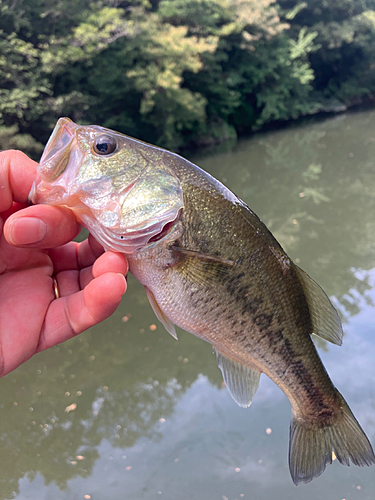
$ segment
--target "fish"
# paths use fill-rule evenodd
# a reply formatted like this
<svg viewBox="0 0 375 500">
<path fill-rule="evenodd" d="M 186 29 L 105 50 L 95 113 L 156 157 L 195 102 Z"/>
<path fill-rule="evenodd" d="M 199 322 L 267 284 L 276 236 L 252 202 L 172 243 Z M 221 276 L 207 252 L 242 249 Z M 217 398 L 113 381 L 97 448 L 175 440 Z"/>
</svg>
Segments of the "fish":
<svg viewBox="0 0 375 500">
<path fill-rule="evenodd" d="M 332 383 L 312 341 L 312 333 L 336 345 L 342 344 L 342 326 L 337 312 L 321 287 L 293 262 L 260 219 L 247 205 L 215 178 L 179 155 L 97 125 L 81 126 L 60 117 L 44 150 L 29 197 L 32 202 L 68 207 L 105 249 L 125 254 L 129 263 L 129 270 L 144 287 L 156 316 L 172 336 L 177 339 L 175 325 L 212 344 L 227 390 L 238 405 L 248 408 L 258 388 L 261 372 L 271 378 L 287 396 L 291 405 L 291 418 L 289 434 L 289 469 L 294 484 L 307 483 L 322 473 L 335 456 L 344 465 L 370 466 L 375 463 L 375 456 L 370 442 L 341 394 Z"/>
</svg>

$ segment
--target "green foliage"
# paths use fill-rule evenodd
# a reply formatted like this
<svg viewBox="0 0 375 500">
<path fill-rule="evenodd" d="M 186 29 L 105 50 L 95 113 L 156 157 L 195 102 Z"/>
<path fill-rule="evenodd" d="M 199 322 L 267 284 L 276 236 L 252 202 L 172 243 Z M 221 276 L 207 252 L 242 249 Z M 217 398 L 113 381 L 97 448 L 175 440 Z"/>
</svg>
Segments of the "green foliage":
<svg viewBox="0 0 375 500">
<path fill-rule="evenodd" d="M 315 98 L 321 102 L 324 109 L 324 99 L 338 99 L 343 104 L 349 106 L 373 95 L 375 91 L 374 64 L 375 33 L 374 14 L 375 2 L 371 0 L 309 0 L 299 3 L 286 0 L 278 0 L 282 8 L 281 17 L 291 23 L 291 35 L 296 39 L 296 33 L 304 26 L 307 33 L 315 33 L 315 41 L 318 46 L 317 50 L 310 54 L 308 60 L 315 77 L 314 85 L 315 93 Z"/>
<path fill-rule="evenodd" d="M 264 77 L 258 83 L 258 89 L 256 93 L 258 104 L 262 109 L 256 125 L 260 125 L 275 120 L 287 120 L 291 118 L 295 119 L 302 115 L 314 113 L 317 109 L 318 104 L 310 99 L 311 83 L 314 79 L 314 74 L 308 62 L 307 55 L 317 48 L 313 43 L 316 33 L 307 33 L 303 27 L 295 41 L 284 35 L 282 42 L 278 40 L 273 50 L 269 52 L 269 46 L 263 46 L 263 55 L 269 58 Z"/>
<path fill-rule="evenodd" d="M 4 150 L 11 149 L 17 149 L 27 151 L 31 154 L 36 156 L 40 154 L 43 150 L 43 145 L 35 140 L 30 134 L 20 134 L 18 125 L 16 124 L 9 127 L 0 126 L 0 144 Z"/>
<path fill-rule="evenodd" d="M 117 0 L 112 2 L 81 0 L 16 0 L 0 3 L 0 127 L 9 131 L 0 137 L 0 148 L 4 149 L 14 134 L 14 145 L 22 138 L 25 149 L 34 156 L 38 154 L 38 143 L 44 143 L 59 116 L 66 115 L 81 123 L 97 123 L 175 150 L 192 144 L 217 142 L 229 136 L 247 133 L 270 122 L 293 119 L 322 110 L 354 103 L 375 94 L 374 58 L 375 48 L 375 0 L 278 0 L 175 0 Z"/>
<path fill-rule="evenodd" d="M 140 56 L 126 72 L 125 76 L 136 92 L 142 95 L 140 102 L 139 112 L 144 123 L 159 134 L 153 138 L 157 143 L 170 148 L 174 148 L 182 145 L 182 140 L 178 141 L 178 135 L 181 130 L 187 132 L 195 129 L 205 122 L 205 113 L 206 101 L 202 95 L 183 86 L 183 71 L 189 71 L 196 74 L 202 67 L 200 56 L 203 52 L 212 53 L 216 49 L 218 38 L 209 34 L 207 37 L 187 36 L 188 28 L 184 26 L 176 26 L 166 23 L 162 23 L 158 15 L 154 14 L 148 17 L 147 21 L 138 24 L 143 35 L 135 38 L 131 47 L 124 47 L 123 57 L 129 58 L 134 50 Z"/>
</svg>

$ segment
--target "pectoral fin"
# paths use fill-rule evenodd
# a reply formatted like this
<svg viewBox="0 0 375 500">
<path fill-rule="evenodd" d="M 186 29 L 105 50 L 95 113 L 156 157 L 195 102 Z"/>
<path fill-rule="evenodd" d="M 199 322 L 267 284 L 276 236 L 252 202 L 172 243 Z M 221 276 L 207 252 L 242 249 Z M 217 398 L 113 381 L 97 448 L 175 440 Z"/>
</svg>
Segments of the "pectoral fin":
<svg viewBox="0 0 375 500">
<path fill-rule="evenodd" d="M 218 365 L 221 370 L 227 389 L 234 400 L 240 407 L 249 407 L 258 388 L 261 373 L 246 366 L 226 356 L 215 348 L 214 349 L 217 357 Z"/>
<path fill-rule="evenodd" d="M 167 332 L 171 334 L 174 339 L 178 340 L 178 339 L 175 328 L 175 325 L 171 322 L 160 308 L 159 304 L 157 302 L 153 293 L 146 287 L 145 286 L 146 293 L 153 310 L 158 319 L 163 325 L 167 331 Z"/>
<path fill-rule="evenodd" d="M 173 250 L 187 257 L 190 257 L 208 262 L 211 262 L 223 265 L 230 266 L 234 266 L 234 261 L 217 256 L 210 255 L 193 250 L 186 249 L 186 248 L 176 246 L 172 246 Z"/>
<path fill-rule="evenodd" d="M 229 269 L 230 269 L 235 265 L 234 261 L 217 256 L 211 255 L 188 249 L 176 246 L 172 246 L 172 250 L 178 255 L 178 263 L 174 269 L 187 279 L 193 280 L 198 284 L 206 286 L 213 286 L 217 280 L 221 280 L 225 279 Z"/>
<path fill-rule="evenodd" d="M 337 345 L 342 345 L 342 328 L 340 319 L 337 312 L 333 306 L 325 293 L 316 282 L 311 279 L 308 274 L 297 266 L 296 265 L 296 270 L 302 284 L 308 304 L 312 322 L 313 329 L 313 333 L 325 340 Z"/>
</svg>

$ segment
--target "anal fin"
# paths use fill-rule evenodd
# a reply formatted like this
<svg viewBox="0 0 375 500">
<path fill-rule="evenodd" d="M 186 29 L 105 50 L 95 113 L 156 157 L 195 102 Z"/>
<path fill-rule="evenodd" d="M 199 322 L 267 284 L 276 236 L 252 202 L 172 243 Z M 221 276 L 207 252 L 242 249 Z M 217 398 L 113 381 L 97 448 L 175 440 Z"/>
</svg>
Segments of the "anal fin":
<svg viewBox="0 0 375 500">
<path fill-rule="evenodd" d="M 146 293 L 153 310 L 158 319 L 163 325 L 167 331 L 167 332 L 171 334 L 171 336 L 177 340 L 178 340 L 177 334 L 176 333 L 175 326 L 164 313 L 161 309 L 155 298 L 154 294 L 146 287 L 145 286 Z"/>
<path fill-rule="evenodd" d="M 261 373 L 242 364 L 230 358 L 215 348 L 214 349 L 217 357 L 218 365 L 222 373 L 224 381 L 229 392 L 232 397 L 237 404 L 242 407 L 249 407 L 258 388 Z"/>
</svg>

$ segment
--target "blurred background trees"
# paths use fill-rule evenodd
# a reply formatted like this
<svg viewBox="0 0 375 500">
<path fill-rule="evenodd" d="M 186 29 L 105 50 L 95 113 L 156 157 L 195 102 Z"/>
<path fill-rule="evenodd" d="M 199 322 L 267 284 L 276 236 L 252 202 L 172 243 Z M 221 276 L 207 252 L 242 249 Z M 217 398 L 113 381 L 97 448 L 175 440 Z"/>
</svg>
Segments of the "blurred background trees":
<svg viewBox="0 0 375 500">
<path fill-rule="evenodd" d="M 16 147 L 38 157 L 58 117 L 67 115 L 77 122 L 99 124 L 174 150 L 213 143 L 245 134 L 271 123 L 325 111 L 340 111 L 350 106 L 371 100 L 375 92 L 375 0 L 180 0 L 112 0 L 92 2 L 88 0 L 7 0 L 0 2 L 0 149 Z"/>
</svg>

